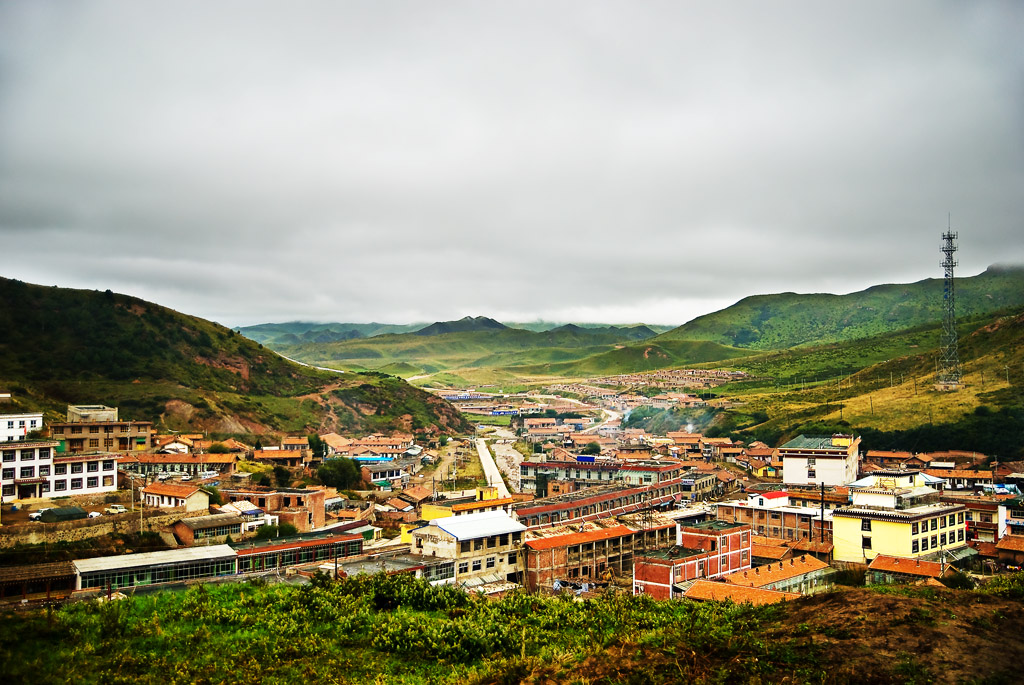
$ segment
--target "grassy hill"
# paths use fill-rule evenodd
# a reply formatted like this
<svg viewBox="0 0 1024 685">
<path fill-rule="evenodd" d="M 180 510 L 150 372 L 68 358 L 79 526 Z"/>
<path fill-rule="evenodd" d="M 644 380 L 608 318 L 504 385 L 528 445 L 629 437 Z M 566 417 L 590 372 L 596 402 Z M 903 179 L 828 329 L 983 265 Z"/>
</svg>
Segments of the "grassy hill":
<svg viewBox="0 0 1024 685">
<path fill-rule="evenodd" d="M 941 321 L 943 314 L 943 279 L 928 279 L 913 284 L 881 285 L 847 295 L 786 293 L 748 297 L 725 309 L 695 319 L 656 338 L 655 343 L 671 340 L 707 340 L 729 346 L 765 350 L 852 340 Z M 977 276 L 956 279 L 957 316 L 966 318 L 1024 304 L 1024 267 L 992 267 Z"/>
<path fill-rule="evenodd" d="M 289 344 L 330 342 L 371 337 L 378 335 L 412 332 L 420 329 L 427 324 L 421 323 L 403 325 L 372 323 L 365 324 L 355 323 L 332 323 L 289 322 L 285 323 L 268 323 L 236 328 L 238 332 L 259 343 L 271 345 L 275 343 Z"/>
<path fill-rule="evenodd" d="M 935 324 L 848 342 L 761 353 L 714 365 L 740 369 L 767 378 L 763 381 L 736 383 L 715 390 L 735 406 L 717 417 L 720 431 L 735 431 L 773 443 L 795 433 L 811 431 L 852 430 L 865 436 L 866 446 L 872 449 L 968 449 L 1004 457 L 1024 455 L 1024 446 L 1018 438 L 1024 428 L 1024 309 L 1019 308 L 959 321 L 959 354 L 964 374 L 963 388 L 953 393 L 935 389 L 935 364 L 942 328 Z"/>
<path fill-rule="evenodd" d="M 125 418 L 156 421 L 169 428 L 238 433 L 336 428 L 357 431 L 370 427 L 386 430 L 427 430 L 435 424 L 443 429 L 466 428 L 465 422 L 452 406 L 397 379 L 377 375 L 335 374 L 296 364 L 225 327 L 138 299 L 116 293 L 43 287 L 0 278 L 0 376 L 0 386 L 14 391 L 18 401 L 11 407 L 46 410 L 51 417 L 62 415 L 67 403 L 104 403 L 120 407 Z"/>
<path fill-rule="evenodd" d="M 443 333 L 426 336 L 417 333 L 379 336 L 372 339 L 319 344 L 275 345 L 276 349 L 288 357 L 319 366 L 338 368 L 381 369 L 403 369 L 405 377 L 471 368 L 505 369 L 530 364 L 547 364 L 577 360 L 608 351 L 634 340 L 646 332 L 627 328 L 590 329 L 573 326 L 538 332 L 510 328 Z"/>
<path fill-rule="evenodd" d="M 712 602 L 658 601 L 622 593 L 583 600 L 515 592 L 495 601 L 469 595 L 454 586 L 433 586 L 409 576 L 377 574 L 334 582 L 318 579 L 303 587 L 248 584 L 198 585 L 184 592 L 138 595 L 117 602 L 82 602 L 62 607 L 49 616 L 45 610 L 10 612 L 0 622 L 0 654 L 8 683 L 289 683 L 293 682 L 505 684 L 524 683 L 818 683 L 839 685 L 869 683 L 1018 683 L 1024 640 L 1017 627 L 1024 616 L 1020 575 L 992 579 L 982 591 L 890 586 L 841 590 L 769 606 Z"/>
</svg>

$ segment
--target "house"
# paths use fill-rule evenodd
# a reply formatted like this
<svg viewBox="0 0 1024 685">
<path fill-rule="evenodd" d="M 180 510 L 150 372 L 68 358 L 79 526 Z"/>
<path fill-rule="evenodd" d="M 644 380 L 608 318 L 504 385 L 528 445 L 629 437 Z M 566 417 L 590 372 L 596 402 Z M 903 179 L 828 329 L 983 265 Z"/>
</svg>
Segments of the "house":
<svg viewBox="0 0 1024 685">
<path fill-rule="evenodd" d="M 832 486 L 844 485 L 856 480 L 858 476 L 860 438 L 851 435 L 835 434 L 831 436 L 809 436 L 801 435 L 778 448 L 778 453 L 783 463 L 783 483 L 788 484 L 802 485 L 809 484 Z"/>
<path fill-rule="evenodd" d="M 870 585 L 887 584 L 916 583 L 930 579 L 938 580 L 955 572 L 955 568 L 939 561 L 923 561 L 919 558 L 911 559 L 879 554 L 869 564 L 866 576 L 866 584 Z"/>
<path fill-rule="evenodd" d="M 993 471 L 985 471 L 927 468 L 923 473 L 945 480 L 945 488 L 956 490 L 974 490 L 993 485 Z"/>
<path fill-rule="evenodd" d="M 750 493 L 745 501 L 723 501 L 716 505 L 716 518 L 721 521 L 738 523 L 750 525 L 755 534 L 790 540 L 813 540 L 821 542 L 832 542 L 832 511 L 827 509 L 823 513 L 819 507 L 794 506 L 789 503 L 789 494 L 784 491 L 770 491 Z"/>
<path fill-rule="evenodd" d="M 41 429 L 43 425 L 43 413 L 26 413 L 24 414 L 0 414 L 0 443 L 18 441 L 25 441 L 29 432 Z"/>
<path fill-rule="evenodd" d="M 515 580 L 518 576 L 518 554 L 526 527 L 503 511 L 489 511 L 437 519 L 422 527 L 412 531 L 412 552 L 416 554 L 454 560 L 456 564 L 454 582 L 469 587 L 499 580 Z"/>
<path fill-rule="evenodd" d="M 681 595 L 684 599 L 696 601 L 730 601 L 736 604 L 748 603 L 756 606 L 777 603 L 797 599 L 801 597 L 800 593 L 784 592 L 753 587 L 745 587 L 728 583 L 703 580 L 697 580 Z"/>
<path fill-rule="evenodd" d="M 974 541 L 995 543 L 1008 532 L 1013 532 L 1009 525 L 1009 517 L 1008 500 L 992 495 L 981 495 L 944 491 L 940 497 L 940 501 L 951 504 L 961 504 L 966 507 L 966 536 L 969 543 Z"/>
<path fill-rule="evenodd" d="M 682 594 L 681 583 L 698 579 L 717 578 L 734 571 L 751 568 L 751 535 L 749 526 L 709 521 L 695 524 L 677 524 L 677 544 L 669 548 L 652 552 L 641 552 L 636 554 L 633 566 L 633 594 L 647 594 L 657 599 L 676 599 Z"/>
<path fill-rule="evenodd" d="M 75 453 L 104 451 L 108 452 L 147 451 L 152 447 L 152 421 L 126 421 L 118 420 L 118 409 L 99 405 L 69 405 L 67 411 L 67 422 L 50 423 L 50 436 L 61 443 L 60 451 Z"/>
<path fill-rule="evenodd" d="M 935 480 L 918 471 L 880 470 L 850 485 L 852 504 L 832 511 L 835 552 L 835 561 L 867 563 L 879 554 L 900 557 L 928 557 L 940 555 L 945 559 L 960 559 L 974 553 L 966 545 L 965 505 L 940 502 L 938 491 L 929 485 Z"/>
<path fill-rule="evenodd" d="M 267 514 L 254 504 L 246 500 L 238 500 L 221 505 L 217 510 L 218 513 L 231 514 L 242 519 L 242 534 L 253 532 L 265 525 L 278 525 L 280 518 Z"/>
<path fill-rule="evenodd" d="M 312 531 L 323 527 L 325 523 L 325 504 L 326 494 L 323 489 L 311 488 L 282 488 L 250 487 L 248 488 L 221 488 L 220 493 L 227 501 L 236 503 L 243 500 L 255 506 L 270 515 L 278 517 L 280 524 L 288 523 L 295 526 L 300 533 Z"/>
<path fill-rule="evenodd" d="M 1008 566 L 1019 567 L 1024 566 L 1024 536 L 1018 535 L 1010 534 L 1003 537 L 996 545 L 996 549 L 998 561 Z"/>
<path fill-rule="evenodd" d="M 186 452 L 166 454 L 133 453 L 120 456 L 117 461 L 119 468 L 129 473 L 155 477 L 162 474 L 175 477 L 187 474 L 195 478 L 203 473 L 216 472 L 220 475 L 226 476 L 234 473 L 238 459 L 238 454 L 190 454 Z"/>
<path fill-rule="evenodd" d="M 153 507 L 168 508 L 184 507 L 186 511 L 209 511 L 209 494 L 195 486 L 156 483 L 145 487 L 142 491 L 145 505 Z"/>
<path fill-rule="evenodd" d="M 2 472 L 0 476 L 3 502 L 40 497 L 57 497 L 70 495 L 97 494 L 116 491 L 116 454 L 61 454 L 59 442 L 50 440 L 37 441 L 13 441 L 0 443 L 0 454 L 2 458 Z"/>
<path fill-rule="evenodd" d="M 806 555 L 726 575 L 724 581 L 737 585 L 786 592 L 795 592 L 806 595 L 828 590 L 833 585 L 832 576 L 836 573 L 826 563 Z"/>
<path fill-rule="evenodd" d="M 244 519 L 232 513 L 220 513 L 203 516 L 182 519 L 174 523 L 172 527 L 176 536 L 181 543 L 187 546 L 198 544 L 220 544 L 225 542 L 228 538 L 239 539 L 243 533 Z"/>
</svg>

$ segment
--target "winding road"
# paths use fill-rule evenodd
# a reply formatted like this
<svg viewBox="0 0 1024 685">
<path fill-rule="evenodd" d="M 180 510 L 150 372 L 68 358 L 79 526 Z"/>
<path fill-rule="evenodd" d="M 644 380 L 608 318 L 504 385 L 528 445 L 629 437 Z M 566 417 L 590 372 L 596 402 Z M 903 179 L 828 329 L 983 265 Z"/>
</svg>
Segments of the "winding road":
<svg viewBox="0 0 1024 685">
<path fill-rule="evenodd" d="M 481 463 L 484 473 L 489 485 L 496 487 L 498 491 L 499 498 L 509 498 L 511 494 L 504 482 L 500 472 L 492 456 L 484 438 L 477 438 L 476 443 Z"/>
</svg>

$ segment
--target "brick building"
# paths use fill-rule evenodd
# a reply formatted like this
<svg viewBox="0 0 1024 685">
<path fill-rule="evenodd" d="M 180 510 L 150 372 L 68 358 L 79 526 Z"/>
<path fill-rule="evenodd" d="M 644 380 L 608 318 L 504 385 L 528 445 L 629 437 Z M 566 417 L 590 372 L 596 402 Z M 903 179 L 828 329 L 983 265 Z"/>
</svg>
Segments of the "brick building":
<svg viewBox="0 0 1024 685">
<path fill-rule="evenodd" d="M 306 489 L 251 487 L 243 489 L 221 489 L 221 495 L 229 502 L 244 500 L 251 503 L 268 514 L 278 517 L 280 525 L 287 523 L 295 526 L 300 533 L 322 528 L 325 524 L 325 491 L 316 489 Z"/>
<path fill-rule="evenodd" d="M 670 548 L 638 555 L 634 561 L 633 580 L 633 594 L 647 594 L 657 599 L 676 599 L 686 590 L 677 584 L 700 579 L 708 579 L 721 577 L 728 573 L 751 568 L 751 532 L 749 525 L 710 521 L 689 526 L 680 524 L 677 528 L 677 544 Z"/>
</svg>

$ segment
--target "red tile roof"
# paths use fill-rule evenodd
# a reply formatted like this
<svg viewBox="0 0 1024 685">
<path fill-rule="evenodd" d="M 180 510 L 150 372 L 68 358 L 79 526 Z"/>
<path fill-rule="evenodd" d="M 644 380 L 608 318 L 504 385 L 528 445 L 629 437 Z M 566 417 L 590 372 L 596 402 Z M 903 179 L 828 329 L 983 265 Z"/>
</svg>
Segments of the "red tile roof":
<svg viewBox="0 0 1024 685">
<path fill-rule="evenodd" d="M 943 575 L 943 566 L 940 562 L 924 561 L 918 559 L 902 558 L 879 554 L 873 559 L 868 568 L 877 571 L 924 577 L 939 578 Z"/>
<path fill-rule="evenodd" d="M 617 526 L 612 528 L 554 536 L 528 541 L 526 545 L 535 550 L 553 549 L 559 547 L 603 540 L 633 534 L 634 530 L 626 526 Z"/>
<path fill-rule="evenodd" d="M 996 549 L 1020 552 L 1024 552 L 1024 536 L 1009 534 L 1003 536 L 996 545 Z"/>
<path fill-rule="evenodd" d="M 687 599 L 701 600 L 724 601 L 728 600 L 738 604 L 743 603 L 749 603 L 755 605 L 771 604 L 800 598 L 799 594 L 760 589 L 761 588 L 746 587 L 704 580 L 698 580 L 683 594 Z"/>
<path fill-rule="evenodd" d="M 829 565 L 811 556 L 805 556 L 766 565 L 746 571 L 738 571 L 724 577 L 725 581 L 739 585 L 759 587 L 825 568 Z"/>
<path fill-rule="evenodd" d="M 792 553 L 792 549 L 788 547 L 782 546 L 759 544 L 751 544 L 751 553 L 752 557 L 756 557 L 764 559 L 782 560 L 788 557 Z"/>
<path fill-rule="evenodd" d="M 156 483 L 148 486 L 142 491 L 146 494 L 186 498 L 199 491 L 199 487 L 193 486 L 179 485 Z"/>
</svg>

